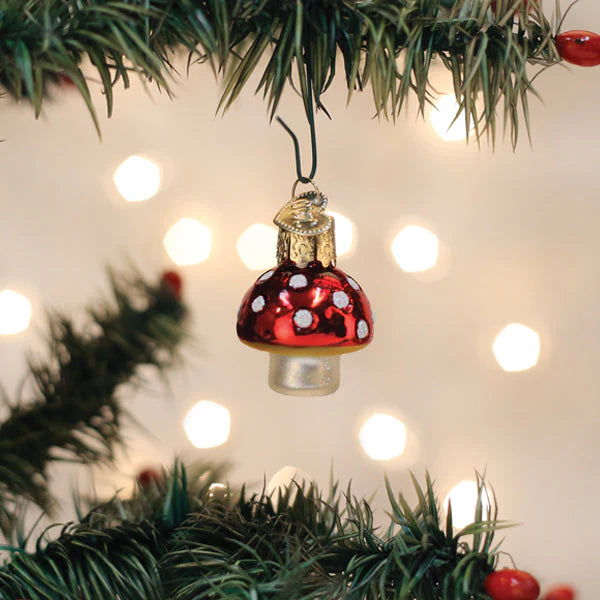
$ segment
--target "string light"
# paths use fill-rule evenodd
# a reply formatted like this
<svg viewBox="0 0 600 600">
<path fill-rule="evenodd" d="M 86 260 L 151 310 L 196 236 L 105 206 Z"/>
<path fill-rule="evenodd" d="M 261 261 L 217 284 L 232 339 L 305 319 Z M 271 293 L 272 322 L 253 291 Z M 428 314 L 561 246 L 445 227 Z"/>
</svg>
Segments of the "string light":
<svg viewBox="0 0 600 600">
<path fill-rule="evenodd" d="M 169 229 L 163 240 L 164 247 L 170 258 L 178 265 L 190 265 L 197 264 L 207 259 L 210 253 L 212 242 L 211 230 L 205 225 L 194 219 L 188 218 L 181 218 Z"/>
<path fill-rule="evenodd" d="M 362 446 L 368 456 L 374 460 L 388 460 L 397 457 L 403 453 L 406 445 L 406 429 L 403 423 L 394 417 L 384 414 L 378 413 L 369 418 L 360 430 L 359 437 Z"/>
<path fill-rule="evenodd" d="M 336 251 L 337 256 L 341 256 L 350 252 L 354 247 L 354 235 L 355 227 L 353 223 L 350 219 L 343 215 L 334 211 L 328 211 L 329 215 L 335 219 L 335 229 Z"/>
<path fill-rule="evenodd" d="M 310 483 L 311 479 L 310 475 L 301 469 L 293 466 L 288 465 L 282 468 L 273 475 L 267 486 L 267 494 L 271 495 L 281 490 L 282 492 L 291 485 L 295 483 L 301 486 L 304 484 L 308 485 Z M 295 494 L 294 490 L 292 490 L 292 494 Z"/>
<path fill-rule="evenodd" d="M 215 482 L 209 485 L 209 493 L 208 495 L 210 499 L 218 499 L 222 500 L 226 499 L 229 494 L 229 489 L 227 485 L 217 482 Z"/>
<path fill-rule="evenodd" d="M 437 237 L 430 231 L 424 228 L 413 225 L 406 227 L 397 235 L 392 244 L 391 249 L 393 256 L 400 267 L 407 272 L 420 272 L 432 268 L 437 262 L 439 250 L 439 242 Z"/>
<path fill-rule="evenodd" d="M 27 298 L 21 294 L 12 290 L 6 289 L 0 292 L 0 335 L 11 335 L 23 332 L 28 328 L 32 313 L 31 304 Z"/>
<path fill-rule="evenodd" d="M 444 500 L 444 509 L 448 512 L 448 503 L 451 502 L 452 516 L 453 526 L 459 530 L 474 522 L 478 497 L 478 488 L 477 483 L 471 480 L 463 480 L 452 488 Z M 485 492 L 482 497 L 482 519 L 488 519 L 490 510 L 490 503 Z"/>
<path fill-rule="evenodd" d="M 113 180 L 120 194 L 129 202 L 137 202 L 146 200 L 155 196 L 159 189 L 160 185 L 160 169 L 155 163 L 143 157 L 134 155 L 125 160 L 117 169 L 113 177 Z"/>
<path fill-rule="evenodd" d="M 252 225 L 241 234 L 236 245 L 236 249 L 241 259 L 248 268 L 252 270 L 264 270 L 275 265 L 276 259 L 274 250 L 276 247 L 278 234 L 276 228 L 263 224 L 257 223 Z"/>
<path fill-rule="evenodd" d="M 538 361 L 540 350 L 540 339 L 538 334 L 530 328 L 520 324 L 512 323 L 505 327 L 502 331 L 496 338 L 493 345 L 493 351 L 497 361 L 504 370 L 508 372 L 515 372 L 527 370 L 535 366 Z"/>
<path fill-rule="evenodd" d="M 447 95 L 440 98 L 430 112 L 430 121 L 438 136 L 445 141 L 459 141 L 466 139 L 466 127 L 464 111 L 457 117 L 458 112 L 460 107 L 453 95 Z M 475 129 L 471 120 L 469 131 L 470 133 Z"/>
<path fill-rule="evenodd" d="M 197 448 L 211 448 L 221 445 L 226 442 L 229 436 L 231 423 L 229 410 L 218 403 L 206 400 L 202 400 L 195 405 L 187 414 L 184 420 L 184 429 L 187 436 L 191 443 Z"/>
</svg>

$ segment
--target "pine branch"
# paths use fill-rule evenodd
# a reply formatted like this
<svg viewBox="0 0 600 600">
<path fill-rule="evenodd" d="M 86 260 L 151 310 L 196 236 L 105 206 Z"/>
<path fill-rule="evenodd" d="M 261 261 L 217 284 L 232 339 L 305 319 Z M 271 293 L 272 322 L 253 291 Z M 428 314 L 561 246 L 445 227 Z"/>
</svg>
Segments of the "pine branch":
<svg viewBox="0 0 600 600">
<path fill-rule="evenodd" d="M 34 390 L 34 399 L 11 406 L 8 417 L 0 426 L 0 505 L 6 510 L 10 502 L 22 497 L 33 501 L 48 512 L 53 500 L 48 492 L 47 467 L 53 461 L 71 461 L 86 464 L 111 463 L 116 447 L 121 441 L 119 428 L 123 411 L 116 393 L 120 385 L 134 379 L 139 365 L 152 365 L 161 370 L 170 365 L 183 335 L 182 321 L 186 311 L 174 292 L 163 280 L 159 285 L 148 284 L 138 276 L 120 277 L 110 274 L 114 299 L 98 309 L 89 310 L 91 325 L 87 332 L 78 330 L 69 316 L 53 314 L 50 318 L 49 349 L 50 357 L 46 363 L 30 360 L 30 368 Z M 0 525 L 9 523 L 11 519 L 2 519 Z"/>
<path fill-rule="evenodd" d="M 496 0 L 492 9 L 492 0 L 161 0 L 45 0 L 5 0 L 0 15 L 0 86 L 16 100 L 29 99 L 39 116 L 44 99 L 52 92 L 50 84 L 63 75 L 70 77 L 87 103 L 98 128 L 98 122 L 82 64 L 87 57 L 101 79 L 109 117 L 113 109 L 113 87 L 121 79 L 127 88 L 132 71 L 166 89 L 173 73 L 172 54 L 182 49 L 190 54 L 189 62 L 206 62 L 225 79 L 221 105 L 224 110 L 235 101 L 255 72 L 262 68 L 257 91 L 266 96 L 272 118 L 286 89 L 296 79 L 308 115 L 310 102 L 325 110 L 323 97 L 337 74 L 338 57 L 342 62 L 349 95 L 370 85 L 377 114 L 394 119 L 402 111 L 410 93 L 416 94 L 421 113 L 434 93 L 428 80 L 431 63 L 437 56 L 452 75 L 455 95 L 480 137 L 483 132 L 495 139 L 497 110 L 502 112 L 512 140 L 516 144 L 521 113 L 529 130 L 528 97 L 534 92 L 527 64 L 549 67 L 560 60 L 551 27 L 538 0 Z M 478 109 L 478 99 L 483 100 L 483 110 Z"/>
<path fill-rule="evenodd" d="M 336 600 L 343 598 L 354 600 L 457 600 L 488 599 L 482 589 L 483 579 L 493 570 L 496 560 L 495 550 L 481 546 L 470 546 L 464 538 L 480 534 L 490 541 L 502 523 L 476 517 L 475 522 L 457 533 L 441 524 L 433 483 L 427 475 L 425 488 L 415 482 L 418 499 L 417 507 L 411 509 L 401 495 L 396 497 L 388 484 L 392 525 L 382 537 L 374 526 L 371 507 L 366 501 L 353 498 L 349 491 L 340 495 L 336 484 L 325 497 L 314 484 L 308 486 L 292 484 L 275 498 L 264 495 L 228 494 L 220 498 L 210 497 L 210 477 L 193 493 L 188 489 L 185 471 L 176 466 L 173 477 L 160 487 L 162 505 L 144 513 L 140 521 L 129 520 L 130 513 L 123 511 L 120 521 L 113 516 L 120 511 L 102 508 L 63 530 L 58 539 L 46 545 L 39 541 L 35 552 L 27 553 L 24 548 L 14 548 L 12 560 L 0 569 L 0 600 L 22 597 L 32 600 L 82 599 L 95 600 L 118 597 L 122 600 L 196 600 L 209 599 Z M 487 492 L 480 480 L 480 499 Z M 140 499 L 145 507 L 153 504 Z"/>
</svg>

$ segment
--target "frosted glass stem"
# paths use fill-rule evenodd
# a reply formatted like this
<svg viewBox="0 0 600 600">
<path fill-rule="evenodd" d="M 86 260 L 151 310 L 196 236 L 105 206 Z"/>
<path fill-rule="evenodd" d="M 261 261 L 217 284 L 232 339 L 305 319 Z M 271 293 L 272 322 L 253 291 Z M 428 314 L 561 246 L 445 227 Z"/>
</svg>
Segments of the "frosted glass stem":
<svg viewBox="0 0 600 600">
<path fill-rule="evenodd" d="M 340 356 L 290 356 L 270 353 L 269 384 L 274 391 L 287 395 L 298 396 L 322 396 L 332 394 L 338 389 L 340 382 Z"/>
</svg>

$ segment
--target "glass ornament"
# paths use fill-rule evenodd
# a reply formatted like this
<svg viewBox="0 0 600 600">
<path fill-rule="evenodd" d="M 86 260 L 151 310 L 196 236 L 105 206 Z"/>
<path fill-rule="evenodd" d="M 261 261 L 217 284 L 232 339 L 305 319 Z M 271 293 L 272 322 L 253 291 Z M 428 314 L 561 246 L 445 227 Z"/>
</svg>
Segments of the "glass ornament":
<svg viewBox="0 0 600 600">
<path fill-rule="evenodd" d="M 373 335 L 373 318 L 369 301 L 366 294 L 354 279 L 336 267 L 334 219 L 325 213 L 327 198 L 317 189 L 295 196 L 293 187 L 291 200 L 279 211 L 274 220 L 279 229 L 277 248 L 278 265 L 262 274 L 244 296 L 238 315 L 237 332 L 241 341 L 250 347 L 270 353 L 269 386 L 281 394 L 299 396 L 319 396 L 334 393 L 340 385 L 340 355 L 362 349 L 371 342 Z"/>
</svg>

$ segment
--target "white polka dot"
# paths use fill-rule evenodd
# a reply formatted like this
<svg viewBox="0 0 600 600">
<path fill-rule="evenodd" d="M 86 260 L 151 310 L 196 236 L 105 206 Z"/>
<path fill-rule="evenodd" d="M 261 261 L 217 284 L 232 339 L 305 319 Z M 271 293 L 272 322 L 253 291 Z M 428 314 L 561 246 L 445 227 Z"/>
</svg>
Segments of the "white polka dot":
<svg viewBox="0 0 600 600">
<path fill-rule="evenodd" d="M 257 296 L 253 301 L 251 307 L 253 311 L 253 312 L 257 313 L 261 311 L 265 307 L 266 301 L 265 303 L 265 298 L 261 295 L 262 296 Z"/>
<path fill-rule="evenodd" d="M 333 293 L 333 303 L 336 307 L 341 309 L 346 308 L 349 304 L 349 298 L 345 292 L 341 291 L 337 291 Z"/>
<path fill-rule="evenodd" d="M 269 270 L 258 278 L 258 282 L 263 282 L 267 280 L 274 274 L 274 270 Z"/>
<path fill-rule="evenodd" d="M 364 320 L 360 320 L 357 325 L 356 334 L 359 339 L 363 339 L 368 336 L 369 332 L 369 328 L 367 322 Z"/>
<path fill-rule="evenodd" d="M 348 276 L 347 277 L 347 281 L 350 285 L 353 288 L 358 291 L 360 290 L 360 286 L 358 284 L 354 279 Z"/>
<path fill-rule="evenodd" d="M 299 309 L 294 315 L 293 320 L 296 326 L 300 328 L 307 328 L 311 326 L 313 322 L 313 318 L 312 314 L 309 310 L 305 309 Z"/>
<path fill-rule="evenodd" d="M 300 289 L 305 287 L 308 285 L 308 281 L 305 275 L 301 274 L 295 274 L 290 278 L 289 282 L 289 286 L 295 289 Z"/>
</svg>

